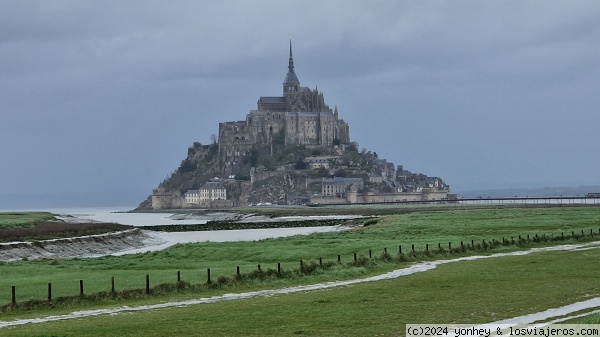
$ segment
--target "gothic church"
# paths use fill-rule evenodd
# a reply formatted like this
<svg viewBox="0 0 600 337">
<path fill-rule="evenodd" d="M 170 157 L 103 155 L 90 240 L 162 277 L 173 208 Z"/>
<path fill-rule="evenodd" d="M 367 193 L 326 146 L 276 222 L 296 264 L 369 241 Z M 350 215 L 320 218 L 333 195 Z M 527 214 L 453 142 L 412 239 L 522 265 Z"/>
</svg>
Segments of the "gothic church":
<svg viewBox="0 0 600 337">
<path fill-rule="evenodd" d="M 333 145 L 334 141 L 338 139 L 341 144 L 350 144 L 349 127 L 345 121 L 339 118 L 337 107 L 333 110 L 325 103 L 323 93 L 316 89 L 312 90 L 307 87 L 301 87 L 294 69 L 291 40 L 290 48 L 288 72 L 283 83 L 283 96 L 273 97 L 260 97 L 257 103 L 257 109 L 249 112 L 244 121 L 228 122 L 220 123 L 218 140 L 220 160 L 224 165 L 225 173 L 232 174 L 254 145 L 270 145 L 276 139 L 282 140 L 287 144 L 296 145 L 319 146 Z"/>
</svg>

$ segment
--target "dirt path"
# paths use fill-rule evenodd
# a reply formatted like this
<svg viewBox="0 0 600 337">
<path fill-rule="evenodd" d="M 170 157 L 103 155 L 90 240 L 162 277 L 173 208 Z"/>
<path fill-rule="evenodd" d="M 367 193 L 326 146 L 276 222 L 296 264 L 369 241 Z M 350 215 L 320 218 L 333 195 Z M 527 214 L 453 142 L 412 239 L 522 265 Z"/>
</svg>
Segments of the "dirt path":
<svg viewBox="0 0 600 337">
<path fill-rule="evenodd" d="M 72 319 L 104 315 L 151 310 L 174 307 L 179 307 L 216 302 L 269 296 L 327 289 L 355 284 L 396 278 L 433 269 L 442 264 L 510 256 L 520 256 L 538 252 L 551 251 L 567 251 L 583 249 L 600 249 L 600 241 L 577 245 L 564 245 L 526 250 L 508 253 L 500 253 L 483 256 L 472 256 L 453 259 L 423 262 L 416 263 L 409 267 L 396 270 L 383 274 L 371 277 L 342 281 L 331 282 L 269 290 L 232 294 L 226 294 L 217 296 L 156 304 L 136 307 L 121 307 L 105 309 L 78 311 L 62 315 L 48 316 L 30 319 L 19 319 L 11 321 L 0 321 L 0 328 L 35 323 L 41 323 Z M 543 312 L 513 318 L 496 322 L 497 324 L 528 323 L 544 319 L 565 315 L 585 309 L 600 307 L 600 297 L 569 305 L 560 308 L 550 309 Z"/>
</svg>

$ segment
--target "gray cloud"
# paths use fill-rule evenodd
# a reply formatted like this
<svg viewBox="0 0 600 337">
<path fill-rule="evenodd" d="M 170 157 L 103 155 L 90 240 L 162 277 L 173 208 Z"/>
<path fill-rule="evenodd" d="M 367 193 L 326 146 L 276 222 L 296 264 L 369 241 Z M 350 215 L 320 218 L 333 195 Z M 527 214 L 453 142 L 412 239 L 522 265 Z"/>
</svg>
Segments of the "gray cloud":
<svg viewBox="0 0 600 337">
<path fill-rule="evenodd" d="M 297 73 L 303 85 L 322 89 L 329 105 L 339 105 L 341 116 L 350 123 L 353 140 L 408 169 L 442 177 L 456 189 L 600 183 L 594 168 L 600 166 L 594 147 L 599 121 L 600 6 L 594 1 L 428 1 L 412 2 L 310 1 L 306 2 L 190 1 L 56 1 L 48 2 L 0 2 L 0 126 L 2 190 L 11 193 L 76 193 L 106 195 L 112 192 L 130 195 L 130 204 L 140 200 L 178 165 L 192 141 L 208 142 L 221 121 L 242 119 L 260 95 L 278 95 L 286 71 L 288 38 L 293 37 Z"/>
</svg>

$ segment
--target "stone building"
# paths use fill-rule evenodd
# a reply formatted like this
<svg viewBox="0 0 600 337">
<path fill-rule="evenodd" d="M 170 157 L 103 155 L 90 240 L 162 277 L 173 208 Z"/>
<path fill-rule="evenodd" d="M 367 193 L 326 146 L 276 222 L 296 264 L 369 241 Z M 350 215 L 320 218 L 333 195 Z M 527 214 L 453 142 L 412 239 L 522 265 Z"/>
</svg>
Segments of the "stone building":
<svg viewBox="0 0 600 337">
<path fill-rule="evenodd" d="M 257 109 L 249 112 L 244 121 L 226 122 L 219 124 L 219 154 L 221 161 L 224 165 L 224 174 L 234 174 L 246 156 L 255 145 L 269 145 L 275 142 L 281 142 L 285 144 L 306 145 L 333 145 L 335 140 L 343 144 L 349 144 L 350 140 L 348 124 L 340 118 L 337 107 L 332 110 L 326 103 L 322 92 L 306 87 L 302 87 L 294 69 L 291 40 L 288 71 L 283 83 L 283 95 L 274 97 L 268 96 L 260 97 L 257 103 Z"/>
<path fill-rule="evenodd" d="M 353 185 L 356 189 L 356 190 L 360 190 L 364 188 L 364 182 L 362 178 L 351 178 L 336 177 L 332 178 L 323 178 L 322 183 L 322 196 L 336 196 L 342 198 L 346 198 L 347 190 Z"/>
<path fill-rule="evenodd" d="M 199 201 L 202 202 L 220 200 L 227 200 L 226 189 L 222 184 L 218 182 L 208 182 L 199 189 Z"/>
<path fill-rule="evenodd" d="M 184 195 L 184 199 L 186 204 L 204 205 L 212 201 L 219 200 L 227 200 L 227 192 L 225 187 L 219 182 L 212 182 L 212 181 L 205 184 L 198 190 L 188 190 Z"/>
</svg>

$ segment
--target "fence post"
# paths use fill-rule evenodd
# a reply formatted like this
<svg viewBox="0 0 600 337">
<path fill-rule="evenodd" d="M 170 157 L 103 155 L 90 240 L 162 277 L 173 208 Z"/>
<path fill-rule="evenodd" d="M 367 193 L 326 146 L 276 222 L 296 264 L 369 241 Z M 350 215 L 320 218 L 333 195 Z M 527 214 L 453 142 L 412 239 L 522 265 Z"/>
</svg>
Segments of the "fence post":
<svg viewBox="0 0 600 337">
<path fill-rule="evenodd" d="M 16 303 L 16 286 L 12 286 L 12 304 L 15 305 Z"/>
<path fill-rule="evenodd" d="M 278 274 L 281 274 L 281 264 L 279 261 L 277 265 L 278 270 Z"/>
<path fill-rule="evenodd" d="M 322 260 L 321 256 L 320 258 L 319 256 L 319 263 L 321 267 L 323 265 Z"/>
<path fill-rule="evenodd" d="M 448 249 L 451 250 L 451 242 L 448 242 Z"/>
<path fill-rule="evenodd" d="M 339 264 L 340 262 L 341 264 L 341 255 L 338 255 L 338 260 L 337 258 Z"/>
<path fill-rule="evenodd" d="M 51 283 L 48 283 L 48 301 L 51 301 L 52 299 L 52 288 Z"/>
<path fill-rule="evenodd" d="M 399 245 L 399 255 L 402 255 L 402 247 L 403 246 Z"/>
<path fill-rule="evenodd" d="M 428 253 L 429 249 L 429 244 L 426 244 L 426 250 Z"/>
<path fill-rule="evenodd" d="M 211 273 L 210 268 L 207 268 L 207 283 L 210 284 L 211 282 Z"/>
<path fill-rule="evenodd" d="M 438 250 L 442 251 L 441 250 L 441 243 L 438 243 Z"/>
<path fill-rule="evenodd" d="M 261 271 L 262 273 L 261 266 L 259 263 L 257 267 L 258 269 L 259 274 Z"/>
<path fill-rule="evenodd" d="M 82 296 L 83 298 L 84 294 L 84 281 L 82 280 L 79 281 L 80 287 L 80 296 Z"/>
<path fill-rule="evenodd" d="M 114 293 L 115 293 L 115 279 L 113 275 L 111 278 L 111 292 Z"/>
<path fill-rule="evenodd" d="M 146 274 L 146 294 L 149 295 L 150 293 L 150 281 L 149 274 Z"/>
<path fill-rule="evenodd" d="M 177 271 L 177 281 L 178 283 L 181 282 L 181 275 L 180 271 Z"/>
<path fill-rule="evenodd" d="M 369 258 L 372 259 L 372 251 L 373 250 L 369 249 Z"/>
<path fill-rule="evenodd" d="M 414 244 L 411 245 L 412 250 L 413 254 L 415 252 L 414 248 Z"/>
<path fill-rule="evenodd" d="M 237 273 L 237 276 L 240 276 L 240 268 L 238 265 L 236 269 Z"/>
<path fill-rule="evenodd" d="M 472 238 L 471 242 L 472 240 L 471 245 L 471 246 L 474 250 L 474 241 Z"/>
<path fill-rule="evenodd" d="M 386 255 L 388 255 L 387 250 L 387 248 L 384 248 L 384 255 L 388 256 Z"/>
</svg>

